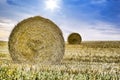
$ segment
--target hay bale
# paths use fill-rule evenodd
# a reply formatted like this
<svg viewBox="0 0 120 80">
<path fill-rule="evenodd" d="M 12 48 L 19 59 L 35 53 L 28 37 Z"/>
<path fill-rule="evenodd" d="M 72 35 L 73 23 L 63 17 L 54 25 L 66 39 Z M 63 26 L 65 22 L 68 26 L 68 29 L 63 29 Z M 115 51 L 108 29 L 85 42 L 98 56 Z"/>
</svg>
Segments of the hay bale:
<svg viewBox="0 0 120 80">
<path fill-rule="evenodd" d="M 78 33 L 71 33 L 68 37 L 68 43 L 71 44 L 80 44 L 82 40 L 81 35 Z"/>
<path fill-rule="evenodd" d="M 9 52 L 14 62 L 21 63 L 40 64 L 38 63 L 49 64 L 58 64 L 61 60 L 63 58 L 64 52 L 64 41 L 63 36 L 61 31 L 57 26 L 57 25 L 53 23 L 53 22 L 49 20 L 39 16 L 35 16 L 24 20 L 17 24 L 13 30 L 12 31 L 9 37 L 9 41 L 8 44 L 9 48 Z"/>
</svg>

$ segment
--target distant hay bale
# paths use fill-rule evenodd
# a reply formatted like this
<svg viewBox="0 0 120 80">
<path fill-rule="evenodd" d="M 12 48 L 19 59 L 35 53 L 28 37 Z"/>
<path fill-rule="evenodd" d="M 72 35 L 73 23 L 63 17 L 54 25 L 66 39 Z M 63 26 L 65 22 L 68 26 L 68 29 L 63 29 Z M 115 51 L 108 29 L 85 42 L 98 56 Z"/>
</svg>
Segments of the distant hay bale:
<svg viewBox="0 0 120 80">
<path fill-rule="evenodd" d="M 14 62 L 21 63 L 40 64 L 38 63 L 49 64 L 56 64 L 60 63 L 61 59 L 63 58 L 64 52 L 64 41 L 63 36 L 61 31 L 57 26 L 57 25 L 53 23 L 53 22 L 49 20 L 39 16 L 35 16 L 24 20 L 17 24 L 13 30 L 12 31 L 9 37 L 9 41 L 8 44 L 9 48 L 9 52 Z"/>
<path fill-rule="evenodd" d="M 82 40 L 82 39 L 79 33 L 71 33 L 68 37 L 68 43 L 71 44 L 80 44 Z"/>
</svg>

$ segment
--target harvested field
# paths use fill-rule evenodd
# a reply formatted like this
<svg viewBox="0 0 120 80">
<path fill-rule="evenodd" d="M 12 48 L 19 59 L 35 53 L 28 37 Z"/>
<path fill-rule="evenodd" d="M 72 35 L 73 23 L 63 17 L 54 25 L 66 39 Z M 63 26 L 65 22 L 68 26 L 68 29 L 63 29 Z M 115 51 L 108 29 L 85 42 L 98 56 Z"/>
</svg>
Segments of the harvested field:
<svg viewBox="0 0 120 80">
<path fill-rule="evenodd" d="M 84 41 L 80 44 L 82 45 L 72 45 L 66 44 L 65 47 L 65 54 L 61 64 L 57 65 L 37 65 L 21 64 L 17 64 L 13 63 L 8 52 L 9 51 L 7 51 L 1 53 L 0 62 L 0 79 L 8 79 L 6 80 L 16 79 L 21 80 L 19 79 L 26 80 L 65 80 L 119 80 L 120 78 L 120 46 L 119 48 L 120 42 L 118 41 L 102 41 L 102 43 L 101 45 L 101 41 Z M 107 43 L 108 47 L 105 47 Z M 5 56 L 2 55 L 4 54 Z M 7 47 L 6 48 L 7 50 Z M 2 51 L 2 48 L 1 49 Z"/>
</svg>

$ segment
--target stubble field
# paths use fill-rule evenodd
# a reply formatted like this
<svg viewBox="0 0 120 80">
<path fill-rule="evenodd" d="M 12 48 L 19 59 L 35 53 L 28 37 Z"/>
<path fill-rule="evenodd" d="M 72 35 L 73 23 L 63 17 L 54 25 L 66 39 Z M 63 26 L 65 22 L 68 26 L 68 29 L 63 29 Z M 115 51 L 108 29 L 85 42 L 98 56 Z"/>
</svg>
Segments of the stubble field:
<svg viewBox="0 0 120 80">
<path fill-rule="evenodd" d="M 39 65 L 21 64 L 17 64 L 13 62 L 8 51 L 7 42 L 0 41 L 0 80 L 120 80 L 120 41 L 83 41 L 82 44 L 78 45 L 70 45 L 66 43 L 65 48 L 65 54 L 61 64 L 57 65 Z"/>
</svg>

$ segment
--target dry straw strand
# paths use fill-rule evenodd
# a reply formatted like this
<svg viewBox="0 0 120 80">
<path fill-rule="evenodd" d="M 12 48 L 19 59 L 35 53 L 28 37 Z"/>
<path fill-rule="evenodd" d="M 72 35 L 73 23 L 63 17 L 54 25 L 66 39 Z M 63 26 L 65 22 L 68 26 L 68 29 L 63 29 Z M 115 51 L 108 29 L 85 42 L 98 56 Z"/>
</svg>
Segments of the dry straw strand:
<svg viewBox="0 0 120 80">
<path fill-rule="evenodd" d="M 60 63 L 61 59 L 63 58 L 64 52 L 64 41 L 62 33 L 58 26 L 48 19 L 44 18 L 40 16 L 36 16 L 24 20 L 17 24 L 12 31 L 9 37 L 9 41 L 8 44 L 9 48 L 9 52 L 14 62 L 21 63 L 40 64 L 38 63 L 51 64 L 56 64 Z"/>
</svg>

